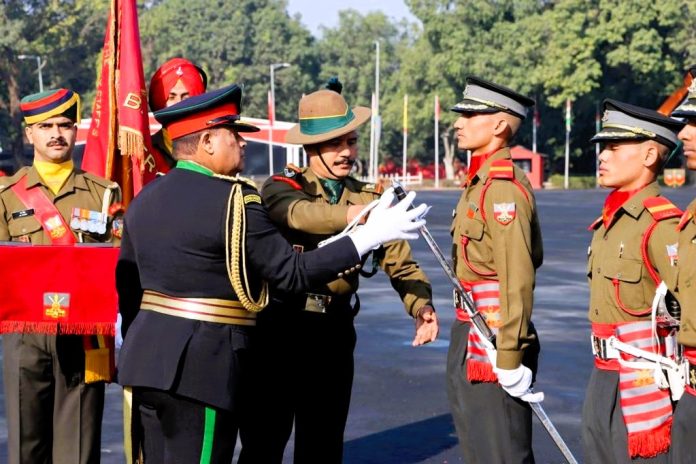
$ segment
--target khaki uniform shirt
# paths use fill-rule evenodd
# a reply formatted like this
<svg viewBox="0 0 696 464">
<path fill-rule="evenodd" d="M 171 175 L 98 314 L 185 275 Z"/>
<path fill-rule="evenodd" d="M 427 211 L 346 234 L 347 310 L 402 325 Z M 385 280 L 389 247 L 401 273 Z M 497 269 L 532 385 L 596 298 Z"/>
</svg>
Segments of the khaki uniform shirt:
<svg viewBox="0 0 696 464">
<path fill-rule="evenodd" d="M 696 199 L 687 208 L 685 216 L 682 220 L 679 235 L 679 258 L 677 268 L 677 277 L 676 281 L 677 297 L 681 307 L 681 321 L 678 341 L 682 344 L 692 348 L 696 348 Z"/>
<path fill-rule="evenodd" d="M 374 184 L 367 184 L 348 177 L 344 179 L 344 188 L 338 203 L 333 205 L 315 173 L 310 168 L 304 168 L 298 174 L 286 169 L 286 177 L 292 182 L 296 182 L 296 187 L 285 181 L 269 178 L 261 189 L 262 196 L 271 218 L 289 242 L 298 249 L 306 251 L 315 249 L 319 242 L 343 230 L 347 225 L 347 208 L 352 205 L 366 205 L 381 195 Z M 411 316 L 416 317 L 421 307 L 432 304 L 432 292 L 430 284 L 426 276 L 412 257 L 410 247 L 406 241 L 394 241 L 383 246 L 383 252 L 377 251 L 380 255 L 379 264 L 389 276 L 393 287 L 401 297 L 407 311 Z M 360 265 L 340 273 L 339 278 L 326 285 L 324 289 L 317 291 L 331 295 L 350 295 L 358 290 Z"/>
<path fill-rule="evenodd" d="M 542 239 L 532 187 L 523 171 L 515 166 L 513 170 L 515 183 L 512 179 L 491 179 L 485 195 L 484 204 L 480 204 L 481 192 L 489 179 L 492 163 L 501 160 L 511 160 L 509 148 L 503 148 L 486 160 L 466 187 L 455 210 L 451 231 L 453 238 L 453 261 L 458 279 L 468 282 L 485 280 L 498 280 L 500 289 L 500 305 L 502 325 L 497 336 L 497 368 L 514 369 L 520 365 L 524 350 L 535 338 L 528 330 L 532 312 L 535 271 L 542 264 L 543 256 Z M 507 212 L 507 218 L 496 219 L 502 209 Z M 462 243 L 463 237 L 469 240 L 465 251 Z M 464 260 L 464 250 L 470 264 Z"/>
<path fill-rule="evenodd" d="M 34 214 L 21 217 L 14 214 L 28 209 L 11 189 L 13 185 L 17 182 L 26 174 L 27 178 L 27 188 L 40 188 L 45 195 L 52 201 L 56 208 L 69 226 L 73 208 L 81 208 L 101 212 L 106 190 L 111 189 L 107 200 L 110 204 L 118 199 L 118 195 L 114 194 L 118 189 L 117 184 L 89 173 L 74 169 L 58 193 L 54 195 L 44 182 L 34 167 L 20 169 L 13 177 L 0 178 L 0 241 L 21 241 L 28 242 L 34 245 L 51 245 L 51 240 L 49 236 L 44 230 L 42 225 Z M 82 233 L 83 242 L 120 242 L 112 235 L 109 223 L 106 234 L 102 235 Z M 77 236 L 79 242 L 79 235 L 72 231 Z"/>
<path fill-rule="evenodd" d="M 644 201 L 650 197 L 660 196 L 659 185 L 655 182 L 645 187 L 628 200 L 615 214 L 612 224 L 607 230 L 599 218 L 588 253 L 588 261 L 587 268 L 590 290 L 589 318 L 591 322 L 609 324 L 650 319 L 650 312 L 644 316 L 634 316 L 622 309 L 622 305 L 632 311 L 650 310 L 655 293 L 656 285 L 648 270 L 642 257 L 642 242 L 645 231 L 656 221 L 644 205 Z M 648 247 L 648 256 L 651 264 L 670 289 L 674 288 L 676 276 L 676 264 L 677 224 L 679 220 L 678 216 L 659 221 L 649 240 Z M 618 300 L 617 293 L 615 281 L 618 285 Z"/>
</svg>

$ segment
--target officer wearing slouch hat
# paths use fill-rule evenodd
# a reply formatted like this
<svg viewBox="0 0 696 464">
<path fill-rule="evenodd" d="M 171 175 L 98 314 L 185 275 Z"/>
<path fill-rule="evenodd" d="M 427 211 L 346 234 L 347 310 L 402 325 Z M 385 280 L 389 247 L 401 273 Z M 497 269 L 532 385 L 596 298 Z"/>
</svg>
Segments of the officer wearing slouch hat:
<svg viewBox="0 0 696 464">
<path fill-rule="evenodd" d="M 681 317 L 678 341 L 683 347 L 684 360 L 688 365 L 686 373 L 686 385 L 685 392 L 675 409 L 672 427 L 672 441 L 670 451 L 670 463 L 696 462 L 696 442 L 693 438 L 693 429 L 696 418 L 696 265 L 696 199 L 689 204 L 679 222 L 679 237 L 676 288 L 677 296 L 681 309 Z M 685 125 L 678 135 L 682 143 L 687 169 L 696 170 L 696 80 L 693 80 L 687 98 L 672 114 L 673 117 L 684 118 Z M 692 76 L 696 75 L 696 68 L 692 68 L 690 72 Z"/>
<path fill-rule="evenodd" d="M 129 411 L 132 422 L 125 423 L 126 457 L 132 459 L 141 448 L 146 463 L 193 462 L 228 463 L 232 459 L 239 423 L 255 409 L 246 382 L 257 315 L 267 303 L 269 286 L 287 292 L 303 292 L 355 267 L 364 253 L 385 241 L 417 235 L 410 232 L 424 223 L 414 219 L 425 211 L 422 206 L 406 213 L 409 200 L 388 209 L 389 201 L 382 203 L 375 218 L 370 218 L 363 231 L 358 231 L 315 252 L 298 255 L 274 227 L 252 182 L 236 175 L 243 169 L 245 143 L 241 133 L 259 130 L 240 119 L 242 91 L 236 84 L 177 103 L 154 114 L 172 136 L 177 165 L 169 174 L 147 185 L 132 203 L 126 215 L 122 246 L 116 275 L 124 337 L 118 365 L 120 382 L 132 407 Z"/>
<path fill-rule="evenodd" d="M 422 345 L 435 339 L 438 328 L 436 315 L 432 307 L 432 293 L 429 281 L 412 257 L 410 248 L 404 240 L 390 243 L 375 251 L 371 260 L 364 260 L 328 283 L 313 286 L 304 293 L 275 292 L 270 307 L 259 316 L 259 358 L 256 364 L 255 391 L 263 408 L 241 432 L 242 446 L 240 463 L 280 463 L 294 424 L 295 435 L 294 460 L 297 464 L 310 462 L 337 463 L 342 461 L 343 437 L 350 401 L 354 367 L 353 354 L 356 338 L 353 320 L 359 309 L 358 291 L 359 277 L 365 269 L 378 264 L 384 269 L 417 327 L 413 345 Z M 365 107 L 349 107 L 340 92 L 343 85 L 334 77 L 326 88 L 304 96 L 299 103 L 299 123 L 288 132 L 286 142 L 303 144 L 309 158 L 309 166 L 302 169 L 289 165 L 283 173 L 272 176 L 263 186 L 262 195 L 270 216 L 288 241 L 301 252 L 313 251 L 319 242 L 341 231 L 370 202 L 380 197 L 381 187 L 351 178 L 350 173 L 357 156 L 357 129 L 370 118 L 370 110 Z M 295 379 L 278 389 L 278 379 Z"/>
<path fill-rule="evenodd" d="M 589 462 L 622 463 L 634 461 L 667 462 L 672 414 L 670 391 L 660 384 L 654 375 L 657 371 L 635 362 L 645 360 L 629 353 L 613 340 L 653 353 L 669 356 L 673 353 L 675 324 L 670 315 L 656 306 L 658 326 L 653 328 L 651 317 L 656 289 L 663 280 L 673 290 L 676 277 L 677 251 L 677 223 L 682 212 L 660 193 L 657 176 L 678 143 L 677 134 L 684 124 L 649 109 L 608 99 L 604 103 L 602 128 L 590 141 L 604 144 L 599 159 L 599 182 L 602 187 L 614 189 L 607 196 L 601 216 L 588 228 L 594 233 L 588 251 L 588 273 L 590 290 L 589 317 L 592 327 L 592 349 L 596 365 L 588 384 L 583 410 L 582 435 L 585 459 Z M 660 339 L 653 339 L 654 330 Z"/>
<path fill-rule="evenodd" d="M 447 385 L 449 401 L 465 462 L 529 463 L 534 461 L 531 444 L 532 432 L 530 406 L 522 400 L 539 401 L 537 397 L 528 394 L 537 365 L 539 342 L 531 320 L 536 269 L 542 264 L 542 240 L 533 191 L 524 172 L 512 163 L 509 142 L 534 104 L 533 100 L 501 85 L 475 77 L 467 77 L 463 100 L 451 109 L 461 115 L 455 123 L 459 149 L 472 151 L 472 155 L 464 190 L 455 211 L 451 231 L 453 239 L 453 262 L 457 276 L 471 293 L 478 310 L 484 313 L 489 326 L 497 336 L 497 360 L 487 357 L 483 340 L 472 330 L 468 315 L 455 300 L 457 318 L 452 327 L 447 362 Z"/>
<path fill-rule="evenodd" d="M 100 462 L 101 423 L 104 401 L 104 381 L 110 381 L 110 358 L 113 354 L 113 341 L 111 337 L 39 333 L 33 332 L 32 323 L 28 321 L 23 329 L 26 333 L 3 333 L 3 371 L 8 433 L 8 462 L 12 464 L 46 462 L 71 464 Z M 118 242 L 118 226 L 113 231 L 108 209 L 119 196 L 118 186 L 107 180 L 74 168 L 72 156 L 80 115 L 80 96 L 70 89 L 57 89 L 27 96 L 21 100 L 20 106 L 26 126 L 25 133 L 34 150 L 33 166 L 20 169 L 15 175 L 0 179 L 0 241 L 26 242 L 35 245 L 72 245 L 76 242 Z M 109 356 L 101 356 L 109 350 Z"/>
<path fill-rule="evenodd" d="M 177 57 L 169 60 L 160 66 L 151 78 L 148 96 L 149 108 L 154 112 L 173 105 L 188 98 L 199 95 L 205 92 L 207 87 L 207 74 L 198 66 L 186 59 Z M 152 135 L 153 148 L 161 153 L 169 168 L 173 168 L 176 162 L 172 156 L 172 141 L 164 128 Z"/>
</svg>

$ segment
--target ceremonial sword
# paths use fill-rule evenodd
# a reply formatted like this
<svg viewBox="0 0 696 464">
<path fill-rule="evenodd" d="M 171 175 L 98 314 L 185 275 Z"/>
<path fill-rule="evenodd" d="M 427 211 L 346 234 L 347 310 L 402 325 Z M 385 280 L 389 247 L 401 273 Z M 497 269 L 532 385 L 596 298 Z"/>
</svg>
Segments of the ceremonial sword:
<svg viewBox="0 0 696 464">
<path fill-rule="evenodd" d="M 426 226 L 418 228 L 421 235 L 433 253 L 445 273 L 453 285 L 471 321 L 482 336 L 495 346 L 495 335 L 487 324 L 482 314 L 476 310 L 474 303 L 470 295 L 464 288 L 445 256 L 430 233 Z M 578 464 L 578 462 L 539 402 L 528 402 L 531 408 L 569 464 Z M 392 181 L 392 185 L 395 194 L 398 200 L 402 200 L 407 194 L 402 185 L 397 181 Z"/>
</svg>

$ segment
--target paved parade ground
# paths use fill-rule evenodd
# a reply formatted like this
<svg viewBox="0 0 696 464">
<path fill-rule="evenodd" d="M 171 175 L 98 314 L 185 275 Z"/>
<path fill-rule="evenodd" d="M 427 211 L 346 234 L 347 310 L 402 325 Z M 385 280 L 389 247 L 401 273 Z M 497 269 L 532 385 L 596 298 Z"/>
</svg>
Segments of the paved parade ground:
<svg viewBox="0 0 696 464">
<path fill-rule="evenodd" d="M 447 402 L 445 384 L 445 365 L 450 326 L 454 317 L 451 305 L 451 286 L 423 240 L 413 243 L 415 256 L 433 283 L 435 303 L 441 323 L 441 333 L 437 342 L 416 349 L 410 346 L 414 332 L 413 325 L 383 272 L 361 283 L 361 309 L 356 321 L 358 340 L 356 351 L 356 371 L 351 409 L 346 432 L 344 462 L 348 464 L 389 464 L 462 463 Z M 580 419 L 584 391 L 592 365 L 586 309 L 588 295 L 585 258 L 591 235 L 586 228 L 600 213 L 606 191 L 598 190 L 574 191 L 545 190 L 537 193 L 544 244 L 545 258 L 537 276 L 533 319 L 539 333 L 542 349 L 536 389 L 545 392 L 544 408 L 577 457 L 581 462 Z M 429 230 L 445 253 L 449 256 L 451 213 L 461 192 L 456 190 L 420 192 L 417 199 L 433 206 L 428 217 Z M 102 463 L 109 464 L 122 463 L 121 388 L 112 384 L 107 390 L 102 447 Z M 535 418 L 534 452 L 538 463 L 560 463 L 564 460 Z M 682 209 L 696 196 L 696 189 L 684 188 L 666 193 Z M 3 400 L 0 410 L 0 462 L 6 462 L 6 428 Z M 286 453 L 286 462 L 291 463 L 292 449 L 290 445 Z M 279 379 L 278 389 L 293 379 Z"/>
</svg>

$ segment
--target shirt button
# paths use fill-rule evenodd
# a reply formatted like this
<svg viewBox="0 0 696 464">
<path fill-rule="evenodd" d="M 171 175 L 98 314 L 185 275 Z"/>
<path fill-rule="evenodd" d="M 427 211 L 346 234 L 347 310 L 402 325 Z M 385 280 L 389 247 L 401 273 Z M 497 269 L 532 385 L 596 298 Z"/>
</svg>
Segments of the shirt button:
<svg viewBox="0 0 696 464">
<path fill-rule="evenodd" d="M 601 269 L 599 266 L 596 271 L 598 274 L 601 273 Z"/>
<path fill-rule="evenodd" d="M 339 278 L 341 278 L 345 275 L 344 274 L 343 272 L 339 272 L 338 275 Z"/>
<path fill-rule="evenodd" d="M 357 269 L 361 269 L 362 265 L 360 264 L 358 264 L 354 267 Z"/>
<path fill-rule="evenodd" d="M 594 310 L 596 316 L 597 315 L 599 314 L 599 310 L 597 309 Z"/>
</svg>

